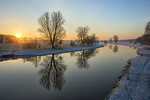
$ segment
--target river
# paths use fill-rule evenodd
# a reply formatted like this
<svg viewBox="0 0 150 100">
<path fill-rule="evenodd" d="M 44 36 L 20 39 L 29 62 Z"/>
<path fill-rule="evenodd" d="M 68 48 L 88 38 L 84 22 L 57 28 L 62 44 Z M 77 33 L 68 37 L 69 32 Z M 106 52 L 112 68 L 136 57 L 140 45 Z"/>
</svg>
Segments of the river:
<svg viewBox="0 0 150 100">
<path fill-rule="evenodd" d="M 28 58 L 23 58 L 11 60 L 0 62 L 0 100 L 31 100 L 35 99 L 36 100 L 69 100 L 100 100 L 105 98 L 109 93 L 113 87 L 125 65 L 127 65 L 127 61 L 132 58 L 138 56 L 136 48 L 131 47 L 127 46 L 115 45 L 107 45 L 101 48 L 91 50 L 87 50 L 75 52 L 58 54 L 55 55 L 39 56 Z"/>
</svg>

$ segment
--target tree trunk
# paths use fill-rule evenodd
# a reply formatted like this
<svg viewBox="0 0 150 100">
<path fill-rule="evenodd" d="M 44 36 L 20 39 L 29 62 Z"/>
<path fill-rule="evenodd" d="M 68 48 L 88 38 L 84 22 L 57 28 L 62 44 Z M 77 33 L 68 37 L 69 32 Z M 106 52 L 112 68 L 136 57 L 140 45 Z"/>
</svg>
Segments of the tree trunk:
<svg viewBox="0 0 150 100">
<path fill-rule="evenodd" d="M 52 48 L 55 48 L 54 41 L 52 44 Z"/>
<path fill-rule="evenodd" d="M 83 47 L 84 45 L 84 40 L 83 42 Z"/>
<path fill-rule="evenodd" d="M 82 37 L 81 36 L 81 40 L 83 47 L 84 45 L 84 41 Z"/>
</svg>

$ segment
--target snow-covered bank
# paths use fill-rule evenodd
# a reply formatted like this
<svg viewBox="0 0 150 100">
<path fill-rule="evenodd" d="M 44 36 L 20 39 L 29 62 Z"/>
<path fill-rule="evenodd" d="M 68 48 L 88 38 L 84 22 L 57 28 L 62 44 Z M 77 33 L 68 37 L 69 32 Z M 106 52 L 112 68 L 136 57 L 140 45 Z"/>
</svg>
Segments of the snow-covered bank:
<svg viewBox="0 0 150 100">
<path fill-rule="evenodd" d="M 130 60 L 131 65 L 130 63 L 129 67 L 126 72 L 120 80 L 116 83 L 116 87 L 114 88 L 110 94 L 107 99 L 110 100 L 149 100 L 150 98 L 150 56 L 139 56 L 135 58 Z"/>
<path fill-rule="evenodd" d="M 113 88 L 111 92 L 106 98 L 106 99 L 111 100 L 149 100 L 150 98 L 150 55 L 150 50 L 149 46 L 139 45 L 141 44 L 119 43 L 119 42 L 116 44 L 122 45 L 131 46 L 139 48 L 138 51 L 141 55 L 128 61 L 129 65 L 126 66 L 128 66 L 122 73 L 121 77 L 116 84 L 115 88 Z"/>
<path fill-rule="evenodd" d="M 16 57 L 13 58 L 19 58 L 33 56 L 38 56 L 51 54 L 55 54 L 62 53 L 71 52 L 85 50 L 93 49 L 102 47 L 105 46 L 100 44 L 96 44 L 92 46 L 77 46 L 67 47 L 60 49 L 51 49 L 53 48 L 47 49 L 36 49 L 22 50 L 13 51 L 7 52 L 9 51 L 0 52 L 0 60 L 6 60 L 6 58 L 2 58 L 2 55 L 7 55 L 12 54 Z"/>
</svg>

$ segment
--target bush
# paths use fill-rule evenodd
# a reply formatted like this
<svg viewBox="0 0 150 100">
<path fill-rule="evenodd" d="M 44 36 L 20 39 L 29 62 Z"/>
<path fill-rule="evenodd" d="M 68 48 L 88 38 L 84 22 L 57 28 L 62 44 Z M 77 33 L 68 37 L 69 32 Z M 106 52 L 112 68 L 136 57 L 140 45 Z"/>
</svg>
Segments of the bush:
<svg viewBox="0 0 150 100">
<path fill-rule="evenodd" d="M 22 49 L 40 49 L 41 48 L 41 44 L 37 43 L 25 43 L 22 45 Z"/>
<path fill-rule="evenodd" d="M 115 43 L 119 42 L 118 41 L 118 36 L 116 35 L 113 36 Z"/>
<path fill-rule="evenodd" d="M 92 36 L 86 36 L 84 39 L 84 43 L 87 45 L 94 45 L 92 44 L 97 43 L 97 38 L 95 34 L 90 35 Z"/>
</svg>

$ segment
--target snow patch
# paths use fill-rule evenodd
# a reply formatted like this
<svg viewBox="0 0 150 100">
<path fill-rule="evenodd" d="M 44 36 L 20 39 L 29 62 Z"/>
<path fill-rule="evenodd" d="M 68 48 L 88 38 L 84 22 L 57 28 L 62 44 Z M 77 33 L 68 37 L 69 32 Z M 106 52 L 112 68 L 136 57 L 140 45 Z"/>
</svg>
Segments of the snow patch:
<svg viewBox="0 0 150 100">
<path fill-rule="evenodd" d="M 0 52 L 0 57 L 2 57 L 2 55 L 6 55 L 13 54 L 15 55 L 15 58 L 19 58 L 33 56 L 38 56 L 45 55 L 54 54 L 63 53 L 70 52 L 79 51 L 93 49 L 103 47 L 105 46 L 100 44 L 95 44 L 92 46 L 77 46 L 67 47 L 59 49 L 52 49 L 54 48 L 46 49 L 35 49 L 21 50 L 11 51 L 7 52 L 9 51 Z M 0 60 L 3 60 L 3 58 L 0 58 Z"/>
<path fill-rule="evenodd" d="M 150 47 L 145 45 L 135 44 L 126 43 L 122 43 L 118 42 L 117 45 L 122 45 L 131 46 L 139 48 L 138 51 L 141 55 L 135 58 L 130 60 L 129 68 L 128 68 L 126 72 L 123 76 L 116 84 L 116 86 L 111 92 L 106 99 L 111 100 L 149 100 L 150 98 L 150 55 Z"/>
</svg>

